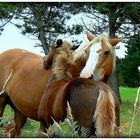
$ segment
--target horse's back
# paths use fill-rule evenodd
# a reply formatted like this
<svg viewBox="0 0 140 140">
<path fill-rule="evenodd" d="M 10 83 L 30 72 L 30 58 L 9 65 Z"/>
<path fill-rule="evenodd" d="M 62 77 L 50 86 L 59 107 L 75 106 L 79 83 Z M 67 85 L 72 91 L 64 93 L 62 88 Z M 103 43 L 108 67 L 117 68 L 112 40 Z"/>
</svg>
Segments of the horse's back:
<svg viewBox="0 0 140 140">
<path fill-rule="evenodd" d="M 70 105 L 72 109 L 72 114 L 75 120 L 82 126 L 90 128 L 93 126 L 93 120 L 90 118 L 93 118 L 94 112 L 95 112 L 96 104 L 99 92 L 98 87 L 92 82 L 94 81 L 90 82 L 92 81 L 88 79 L 78 78 L 80 79 L 73 80 L 71 84 L 68 93 L 69 91 L 69 98 L 68 98 Z"/>
<path fill-rule="evenodd" d="M 110 99 L 112 102 L 112 98 L 109 97 L 113 97 L 114 99 L 113 98 L 115 105 L 115 111 L 117 116 L 118 112 L 117 114 L 119 107 L 118 100 L 115 94 L 112 90 L 108 85 L 104 83 L 99 81 L 95 81 L 88 79 L 83 78 L 79 78 L 72 81 L 68 91 L 69 95 L 68 101 L 69 101 L 72 112 L 73 118 L 78 122 L 80 126 L 83 126 L 90 129 L 93 134 L 95 131 L 94 115 L 95 112 L 98 106 L 97 103 L 98 103 L 99 105 L 98 100 L 102 97 L 107 97 L 105 98 L 107 101 L 104 107 L 103 107 L 105 111 L 105 112 L 113 108 L 106 106 L 110 103 Z M 103 96 L 101 95 L 103 94 Z M 102 91 L 102 94 L 101 93 Z"/>
<path fill-rule="evenodd" d="M 41 57 L 41 56 L 36 54 L 23 49 L 11 49 L 9 50 L 8 50 L 0 54 L 0 63 L 1 61 L 0 65 L 2 62 L 5 64 L 9 62 L 9 64 L 14 63 L 15 63 L 25 56 L 27 56 L 31 57 L 32 56 L 37 57 Z"/>
<path fill-rule="evenodd" d="M 83 126 L 88 127 L 92 127 L 93 123 L 93 118 L 92 120 L 96 107 L 97 101 L 99 94 L 99 90 L 101 89 L 105 91 L 106 90 L 110 90 L 109 86 L 108 86 L 102 82 L 99 82 L 88 79 L 83 78 L 79 78 L 72 81 L 68 93 L 69 91 L 69 97 L 68 99 L 70 103 L 70 105 L 72 109 L 72 114 L 75 120 L 77 120 L 80 125 Z"/>
</svg>

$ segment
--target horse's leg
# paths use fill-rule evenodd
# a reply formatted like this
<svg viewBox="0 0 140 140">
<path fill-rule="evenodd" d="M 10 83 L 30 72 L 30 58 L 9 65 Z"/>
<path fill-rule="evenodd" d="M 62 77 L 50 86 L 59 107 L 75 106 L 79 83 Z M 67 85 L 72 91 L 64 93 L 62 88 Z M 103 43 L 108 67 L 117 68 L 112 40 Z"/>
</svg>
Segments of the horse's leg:
<svg viewBox="0 0 140 140">
<path fill-rule="evenodd" d="M 40 132 L 46 133 L 47 131 L 46 130 L 47 128 L 44 122 L 40 122 Z"/>
<path fill-rule="evenodd" d="M 0 118 L 2 118 L 3 117 L 3 113 L 6 105 L 7 103 L 7 96 L 4 92 L 1 96 L 0 94 Z M 2 127 L 2 125 L 1 123 L 0 127 Z"/>
<path fill-rule="evenodd" d="M 26 122 L 27 118 L 28 117 L 26 117 L 20 112 L 16 109 L 15 110 L 15 114 L 14 119 L 15 123 L 15 127 L 11 130 L 10 137 L 18 137 L 21 131 L 21 130 Z"/>
<path fill-rule="evenodd" d="M 44 121 L 40 121 L 40 132 L 45 133 L 47 133 L 47 131 L 51 124 L 52 126 L 53 122 L 52 118 L 51 118 L 47 121 L 49 122 Z M 47 137 L 53 137 L 51 136 L 47 135 L 49 136 Z"/>
</svg>

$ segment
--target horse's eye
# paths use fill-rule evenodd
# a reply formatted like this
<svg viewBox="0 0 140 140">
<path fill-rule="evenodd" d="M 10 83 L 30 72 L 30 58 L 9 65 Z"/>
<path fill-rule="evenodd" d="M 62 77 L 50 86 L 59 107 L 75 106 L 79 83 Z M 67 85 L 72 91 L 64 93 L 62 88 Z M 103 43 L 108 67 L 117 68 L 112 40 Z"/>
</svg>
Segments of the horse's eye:
<svg viewBox="0 0 140 140">
<path fill-rule="evenodd" d="M 105 50 L 104 55 L 109 55 L 110 53 L 110 51 L 106 51 Z"/>
</svg>

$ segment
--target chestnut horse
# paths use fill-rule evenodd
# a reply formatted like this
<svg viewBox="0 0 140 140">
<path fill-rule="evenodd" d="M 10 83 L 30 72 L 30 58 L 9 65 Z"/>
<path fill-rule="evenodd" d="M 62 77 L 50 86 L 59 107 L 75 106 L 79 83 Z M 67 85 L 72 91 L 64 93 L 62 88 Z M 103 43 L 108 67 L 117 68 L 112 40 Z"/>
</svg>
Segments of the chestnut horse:
<svg viewBox="0 0 140 140">
<path fill-rule="evenodd" d="M 111 75 L 116 63 L 115 48 L 112 48 L 115 46 L 120 42 L 123 40 L 120 38 L 110 39 L 105 35 L 103 34 L 95 38 L 89 33 L 87 33 L 87 38 L 88 38 L 90 42 L 85 46 L 81 46 L 76 49 L 74 53 L 75 61 L 75 66 L 70 68 L 71 70 L 72 75 L 74 78 L 79 76 L 84 78 L 88 78 L 92 77 L 94 80 L 98 81 L 102 81 L 106 83 L 107 83 L 109 76 Z M 55 51 L 51 51 L 47 57 L 44 57 L 44 68 L 47 69 L 51 67 L 52 62 Z"/>
<path fill-rule="evenodd" d="M 51 74 L 51 70 L 47 68 L 47 70 L 43 68 L 43 60 L 41 56 L 32 53 L 21 49 L 12 49 L 14 50 L 9 50 L 1 54 L 0 55 L 0 89 L 1 93 L 0 98 L 0 116 L 2 116 L 6 104 L 9 103 L 14 109 L 15 113 L 15 117 L 14 117 L 16 125 L 12 132 L 12 136 L 16 136 L 20 134 L 20 130 L 24 125 L 26 121 L 27 117 L 28 117 L 35 120 L 39 120 L 38 117 L 38 109 L 40 101 Z M 85 65 L 89 54 L 90 54 L 90 50 L 89 46 L 92 46 L 92 44 L 88 44 L 87 48 L 86 53 L 82 54 L 82 57 L 78 57 L 75 62 L 77 62 L 76 67 L 71 68 L 71 71 L 73 71 L 73 77 L 78 77 L 80 74 L 80 72 Z M 112 45 L 116 45 L 116 44 L 121 41 L 117 39 L 112 39 L 109 41 Z M 55 49 L 58 47 L 54 47 L 48 56 L 49 59 L 55 51 Z M 91 40 L 92 36 L 87 36 L 91 42 Z M 104 79 L 103 75 L 100 80 Z M 81 45 L 80 47 L 79 51 L 80 49 L 81 51 Z M 77 52 L 75 53 L 78 53 L 78 49 Z"/>
<path fill-rule="evenodd" d="M 119 102 L 115 94 L 108 85 L 102 82 L 90 80 L 91 79 L 79 78 L 73 79 L 70 67 L 75 66 L 74 56 L 72 52 L 69 48 L 64 46 L 56 49 L 52 63 L 52 74 L 49 81 L 48 85 L 45 90 L 40 103 L 38 113 L 40 121 L 48 128 L 50 124 L 54 123 L 53 122 L 53 118 L 56 122 L 63 121 L 66 116 L 67 102 L 68 101 L 71 109 L 70 109 L 74 120 L 77 121 L 80 127 L 84 127 L 88 129 L 91 135 L 95 135 L 99 137 L 111 137 L 115 128 L 119 128 Z"/>
</svg>

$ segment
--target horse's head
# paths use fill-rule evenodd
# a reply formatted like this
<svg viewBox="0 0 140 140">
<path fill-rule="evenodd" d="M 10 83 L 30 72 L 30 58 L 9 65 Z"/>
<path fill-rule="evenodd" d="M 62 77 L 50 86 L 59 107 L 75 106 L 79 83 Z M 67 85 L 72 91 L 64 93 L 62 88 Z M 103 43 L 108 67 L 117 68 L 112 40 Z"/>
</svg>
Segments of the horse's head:
<svg viewBox="0 0 140 140">
<path fill-rule="evenodd" d="M 51 51 L 49 55 L 48 54 L 48 59 L 46 60 L 51 60 L 49 64 L 52 64 L 50 65 L 51 67 L 52 74 L 51 78 L 51 82 L 53 80 L 70 80 L 72 77 L 70 70 L 70 67 L 75 64 L 73 54 L 73 47 L 69 42 L 65 41 L 64 40 L 61 44 L 61 46 L 54 46 Z"/>
<path fill-rule="evenodd" d="M 45 69 L 49 69 L 52 65 L 52 62 L 53 58 L 56 48 L 60 47 L 62 44 L 63 43 L 62 40 L 57 40 L 56 43 L 53 44 L 51 48 L 51 50 L 48 55 L 44 56 L 43 59 L 43 65 Z"/>
<path fill-rule="evenodd" d="M 80 77 L 89 78 L 93 77 L 94 80 L 100 80 L 106 82 L 107 82 L 108 78 L 112 73 L 113 70 L 115 66 L 115 61 L 116 59 L 115 54 L 115 50 L 114 46 L 115 46 L 120 42 L 123 40 L 119 38 L 110 39 L 105 35 L 101 35 L 97 37 L 94 39 L 92 35 L 88 34 L 87 36 L 89 40 L 91 42 L 89 46 L 86 50 L 89 55 L 85 66 L 81 72 Z"/>
<path fill-rule="evenodd" d="M 66 41 L 63 41 L 60 39 L 58 40 L 52 45 L 51 50 L 48 55 L 44 56 L 43 59 L 43 65 L 45 69 L 47 69 L 51 68 L 54 56 L 54 54 L 56 53 L 56 49 L 58 53 L 58 48 L 65 47 L 63 48 L 67 48 L 67 47 L 71 49 L 72 50 L 73 50 L 77 49 L 78 45 L 77 46 L 73 45 L 72 45 Z"/>
</svg>

